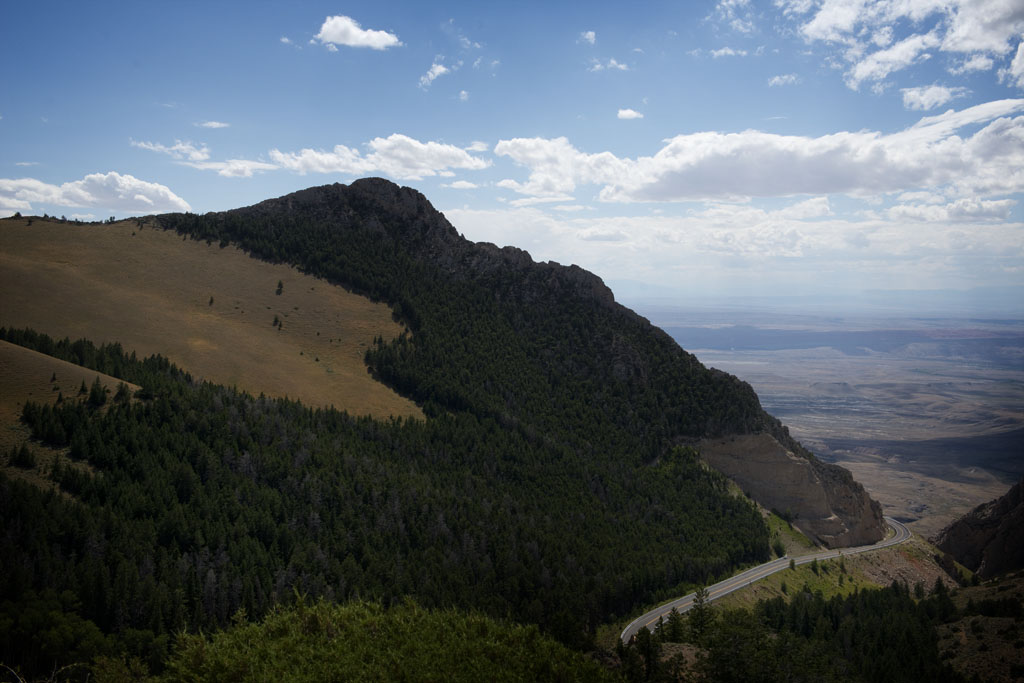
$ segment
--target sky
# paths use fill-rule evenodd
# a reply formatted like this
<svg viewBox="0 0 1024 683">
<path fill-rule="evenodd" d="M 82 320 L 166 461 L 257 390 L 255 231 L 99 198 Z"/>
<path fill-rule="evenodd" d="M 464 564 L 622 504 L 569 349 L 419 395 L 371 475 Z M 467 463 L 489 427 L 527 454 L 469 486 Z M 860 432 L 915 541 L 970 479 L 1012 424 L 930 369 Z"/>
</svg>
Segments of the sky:
<svg viewBox="0 0 1024 683">
<path fill-rule="evenodd" d="M 1024 287 L 1024 0 L 727 0 L 700 2 L 310 2 L 6 2 L 0 4 L 0 214 L 45 214 L 92 220 L 176 211 L 230 210 L 311 186 L 382 176 L 419 190 L 469 239 L 525 248 L 537 260 L 579 265 L 601 276 L 619 295 L 680 297 L 854 296 L 868 290 L 953 290 L 986 292 Z"/>
</svg>

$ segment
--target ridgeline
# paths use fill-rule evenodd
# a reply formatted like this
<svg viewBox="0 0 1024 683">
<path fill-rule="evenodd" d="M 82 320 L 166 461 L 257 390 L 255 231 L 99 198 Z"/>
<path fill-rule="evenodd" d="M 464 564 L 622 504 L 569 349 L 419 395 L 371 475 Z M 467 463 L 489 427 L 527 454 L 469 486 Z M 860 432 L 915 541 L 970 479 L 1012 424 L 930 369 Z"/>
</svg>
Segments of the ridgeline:
<svg viewBox="0 0 1024 683">
<path fill-rule="evenodd" d="M 599 278 L 574 266 L 535 262 L 522 250 L 468 242 L 419 193 L 377 178 L 316 188 L 230 212 L 152 216 L 158 226 L 198 240 L 235 244 L 260 259 L 292 266 L 390 306 L 409 332 L 393 340 L 377 339 L 365 358 L 372 375 L 421 406 L 427 420 L 358 417 L 200 382 L 159 356 L 141 360 L 117 346 L 53 340 L 27 330 L 1 330 L 7 340 L 72 360 L 143 387 L 131 398 L 26 405 L 22 417 L 37 441 L 63 450 L 45 473 L 61 493 L 0 476 L 0 512 L 7 551 L 0 556 L 0 662 L 17 664 L 31 676 L 64 664 L 127 651 L 158 672 L 165 666 L 174 632 L 226 628 L 239 610 L 256 619 L 301 594 L 333 601 L 372 600 L 389 607 L 411 596 L 426 609 L 455 607 L 534 625 L 571 647 L 588 648 L 598 625 L 629 615 L 639 607 L 769 557 L 769 532 L 751 501 L 730 493 L 726 478 L 706 465 L 692 445 L 734 435 L 767 434 L 793 456 L 824 468 L 763 410 L 749 384 L 704 366 L 649 322 L 618 304 Z M 851 479 L 842 494 L 867 498 Z"/>
</svg>

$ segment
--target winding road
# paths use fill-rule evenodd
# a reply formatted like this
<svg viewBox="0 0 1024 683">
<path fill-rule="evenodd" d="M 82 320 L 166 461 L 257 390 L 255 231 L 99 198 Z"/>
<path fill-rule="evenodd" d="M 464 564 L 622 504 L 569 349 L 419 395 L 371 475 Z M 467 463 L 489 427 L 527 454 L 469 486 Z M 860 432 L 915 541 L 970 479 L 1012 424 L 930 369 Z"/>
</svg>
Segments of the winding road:
<svg viewBox="0 0 1024 683">
<path fill-rule="evenodd" d="M 889 517 L 884 518 L 893 530 L 893 535 L 875 544 L 869 545 L 823 551 L 803 556 L 792 558 L 785 556 L 744 571 L 728 579 L 707 587 L 709 602 L 722 597 L 769 575 L 788 568 L 791 559 L 798 565 L 872 551 L 902 543 L 910 539 L 911 533 L 903 524 Z M 692 606 L 695 593 L 692 593 L 662 605 L 642 615 L 633 621 L 625 628 L 620 637 L 623 643 L 628 643 L 639 630 L 645 626 L 652 631 L 659 618 L 667 618 L 673 607 L 680 613 L 688 611 Z"/>
</svg>

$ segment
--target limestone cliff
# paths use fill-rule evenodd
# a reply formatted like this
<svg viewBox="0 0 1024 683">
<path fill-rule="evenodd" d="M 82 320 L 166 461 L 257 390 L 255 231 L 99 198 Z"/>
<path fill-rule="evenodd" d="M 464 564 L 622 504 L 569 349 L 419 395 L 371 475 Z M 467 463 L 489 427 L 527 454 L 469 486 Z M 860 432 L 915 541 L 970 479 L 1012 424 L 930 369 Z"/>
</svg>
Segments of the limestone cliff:
<svg viewBox="0 0 1024 683">
<path fill-rule="evenodd" d="M 979 506 L 941 531 L 932 541 L 940 549 L 950 554 L 959 562 L 972 571 L 976 571 L 981 578 L 987 579 L 1005 572 L 1024 567 L 1024 479 L 1015 485 L 1002 497 Z"/>
<path fill-rule="evenodd" d="M 824 463 L 801 449 L 793 442 L 789 448 L 770 433 L 759 433 L 703 440 L 700 444 L 701 454 L 710 465 L 732 479 L 762 505 L 793 516 L 795 525 L 811 537 L 831 547 L 844 547 L 874 543 L 885 536 L 885 525 L 879 504 L 873 501 L 847 470 L 835 465 Z"/>
</svg>

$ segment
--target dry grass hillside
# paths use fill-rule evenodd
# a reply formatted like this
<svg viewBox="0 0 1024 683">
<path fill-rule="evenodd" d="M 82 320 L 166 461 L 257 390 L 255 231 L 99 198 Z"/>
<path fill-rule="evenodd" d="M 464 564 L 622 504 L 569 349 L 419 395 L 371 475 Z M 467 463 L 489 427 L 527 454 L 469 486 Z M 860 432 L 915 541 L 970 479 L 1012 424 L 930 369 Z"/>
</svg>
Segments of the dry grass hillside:
<svg viewBox="0 0 1024 683">
<path fill-rule="evenodd" d="M 79 225 L 37 218 L 0 221 L 0 326 L 32 328 L 58 338 L 86 338 L 96 343 L 117 342 L 141 356 L 160 353 L 196 377 L 259 394 L 297 399 L 310 406 L 335 406 L 352 414 L 382 417 L 423 415 L 416 405 L 372 379 L 362 358 L 377 334 L 389 340 L 405 331 L 392 320 L 390 309 L 285 265 L 274 265 L 254 259 L 237 249 L 183 239 L 175 233 L 126 221 L 105 225 Z"/>
<path fill-rule="evenodd" d="M 110 396 L 114 396 L 121 383 L 118 379 L 0 340 L 0 466 L 7 476 L 24 480 L 44 488 L 51 486 L 44 473 L 48 472 L 58 451 L 30 441 L 30 429 L 19 421 L 26 400 L 39 404 L 54 404 L 59 400 L 76 401 L 85 400 L 88 396 L 81 391 L 83 385 L 90 388 L 97 378 Z M 9 461 L 10 451 L 26 443 L 36 463 L 33 467 L 14 467 Z M 133 384 L 126 384 L 133 393 L 140 388 Z M 76 468 L 89 469 L 84 463 L 77 463 Z"/>
</svg>

